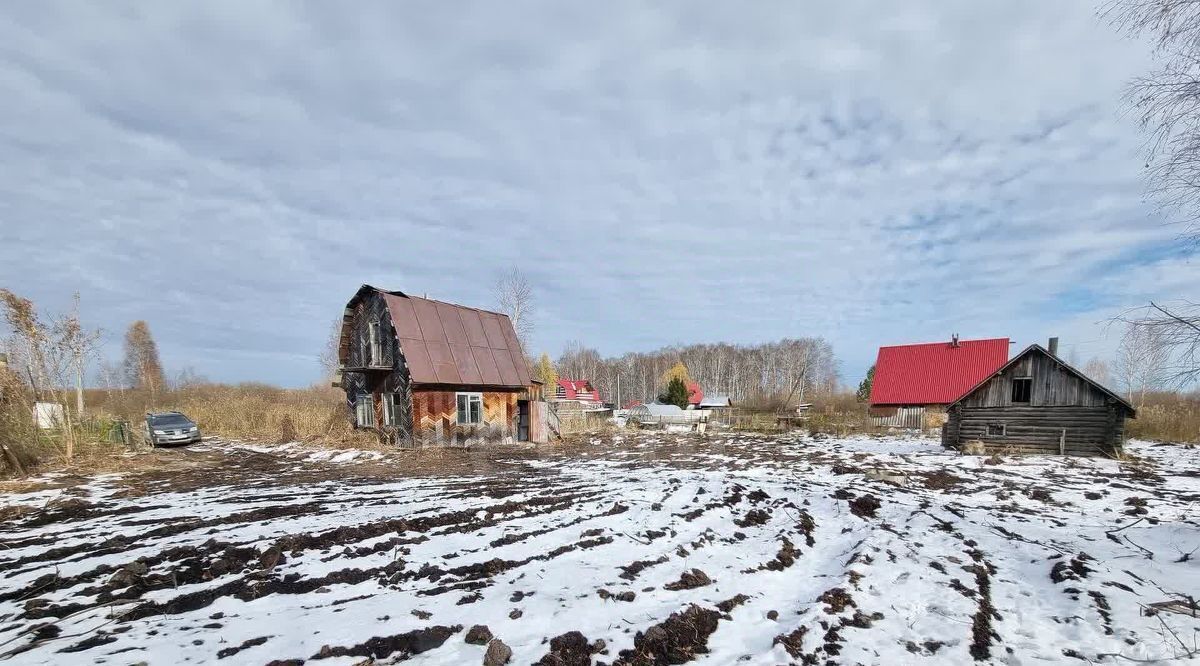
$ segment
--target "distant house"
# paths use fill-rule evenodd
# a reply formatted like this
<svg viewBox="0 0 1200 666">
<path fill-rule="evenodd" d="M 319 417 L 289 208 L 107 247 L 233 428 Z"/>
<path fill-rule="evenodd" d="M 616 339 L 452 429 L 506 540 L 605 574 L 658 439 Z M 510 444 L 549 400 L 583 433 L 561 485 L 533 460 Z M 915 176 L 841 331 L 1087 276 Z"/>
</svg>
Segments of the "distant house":
<svg viewBox="0 0 1200 666">
<path fill-rule="evenodd" d="M 408 295 L 363 284 L 345 307 L 338 351 L 339 369 L 335 385 L 344 389 L 356 428 L 376 430 L 401 444 L 466 445 L 491 442 L 546 441 L 544 404 L 536 400 L 541 388 L 532 379 L 511 321 L 503 314 Z"/>
<path fill-rule="evenodd" d="M 1048 349 L 1036 344 L 1030 346 L 966 391 L 948 407 L 948 419 L 942 431 L 943 446 L 957 449 L 970 440 L 982 442 L 986 450 L 1020 453 L 1047 453 L 1075 455 L 1116 455 L 1121 452 L 1125 437 L 1124 425 L 1127 418 L 1136 418 L 1136 410 L 1129 402 L 1057 357 L 1057 339 L 1052 338 Z"/>
<path fill-rule="evenodd" d="M 598 390 L 586 379 L 558 379 L 556 388 L 555 399 L 561 401 L 578 401 L 587 405 L 594 405 L 603 406 L 603 401 Z"/>
<path fill-rule="evenodd" d="M 704 398 L 704 392 L 698 382 L 692 381 L 688 381 L 686 385 L 688 392 L 688 408 L 693 409 L 698 408 L 701 404 Z"/>
<path fill-rule="evenodd" d="M 998 369 L 1008 360 L 1009 338 L 959 340 L 955 335 L 950 341 L 881 347 L 878 353 L 870 398 L 870 414 L 875 425 L 920 429 L 941 426 L 945 419 L 945 408 Z"/>
<path fill-rule="evenodd" d="M 704 394 L 696 407 L 700 409 L 724 409 L 732 407 L 732 401 L 728 395 L 712 393 L 714 394 Z"/>
</svg>

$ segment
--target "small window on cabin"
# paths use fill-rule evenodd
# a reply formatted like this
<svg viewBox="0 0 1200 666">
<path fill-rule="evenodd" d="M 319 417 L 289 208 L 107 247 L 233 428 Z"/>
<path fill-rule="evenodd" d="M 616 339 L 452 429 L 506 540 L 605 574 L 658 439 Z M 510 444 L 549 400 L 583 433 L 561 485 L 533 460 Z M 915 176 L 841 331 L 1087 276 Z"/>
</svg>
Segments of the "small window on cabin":
<svg viewBox="0 0 1200 666">
<path fill-rule="evenodd" d="M 355 403 L 356 424 L 360 427 L 374 427 L 375 423 L 373 397 L 370 393 L 362 393 L 357 396 Z"/>
<path fill-rule="evenodd" d="M 987 425 L 987 435 L 991 437 L 1002 437 L 1006 435 L 1006 428 L 1005 424 L 997 424 L 993 423 Z"/>
<path fill-rule="evenodd" d="M 474 425 L 482 423 L 483 410 L 481 393 L 457 393 L 457 424 L 462 425 Z"/>
<path fill-rule="evenodd" d="M 1031 401 L 1032 378 L 1026 377 L 1021 378 L 1014 378 L 1012 381 L 1012 388 L 1011 401 L 1014 403 L 1027 403 Z"/>
</svg>

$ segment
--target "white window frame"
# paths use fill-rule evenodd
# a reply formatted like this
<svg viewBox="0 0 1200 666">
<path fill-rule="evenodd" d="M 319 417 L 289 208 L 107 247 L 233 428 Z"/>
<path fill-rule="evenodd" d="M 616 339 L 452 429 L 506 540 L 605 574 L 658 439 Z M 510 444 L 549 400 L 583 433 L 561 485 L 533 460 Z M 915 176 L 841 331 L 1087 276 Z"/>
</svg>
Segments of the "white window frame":
<svg viewBox="0 0 1200 666">
<path fill-rule="evenodd" d="M 456 425 L 481 425 L 484 421 L 483 394 L 479 392 L 458 392 L 456 395 Z M 466 415 L 462 407 L 464 397 L 466 400 Z M 477 404 L 477 412 L 473 412 L 472 406 Z M 472 420 L 473 415 L 479 418 Z"/>
<path fill-rule="evenodd" d="M 987 437 L 1007 437 L 1006 427 L 1006 423 L 988 423 L 985 432 Z M 1000 430 L 999 434 L 991 434 L 991 429 L 997 426 Z"/>
<path fill-rule="evenodd" d="M 397 394 L 393 392 L 382 394 L 383 422 L 385 426 L 395 427 L 399 425 L 396 404 L 396 400 Z"/>
<path fill-rule="evenodd" d="M 380 338 L 381 326 L 380 321 L 372 321 L 368 323 L 367 332 L 367 346 L 366 353 L 368 366 L 375 367 L 382 365 L 382 351 Z"/>
<path fill-rule="evenodd" d="M 359 427 L 375 427 L 375 421 L 374 402 L 372 393 L 361 393 L 357 395 L 355 403 L 355 413 L 356 425 Z"/>
</svg>

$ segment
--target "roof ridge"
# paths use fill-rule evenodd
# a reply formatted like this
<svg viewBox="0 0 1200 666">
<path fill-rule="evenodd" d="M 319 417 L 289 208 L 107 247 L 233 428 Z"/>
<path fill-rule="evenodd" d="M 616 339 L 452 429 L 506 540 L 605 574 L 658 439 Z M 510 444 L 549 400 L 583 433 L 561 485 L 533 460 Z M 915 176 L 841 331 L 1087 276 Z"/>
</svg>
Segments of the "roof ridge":
<svg viewBox="0 0 1200 666">
<path fill-rule="evenodd" d="M 907 343 L 891 345 L 881 345 L 879 349 L 892 348 L 940 345 L 950 345 L 954 342 L 951 340 L 946 340 L 942 341 L 925 342 L 911 343 Z M 960 339 L 958 342 L 959 346 L 965 343 L 994 342 L 1003 340 L 1011 342 L 1011 338 L 1003 337 L 996 337 L 994 338 L 966 339 Z"/>
<path fill-rule="evenodd" d="M 479 312 L 491 314 L 508 318 L 507 314 L 498 311 L 485 309 L 437 299 L 420 296 L 414 296 L 404 292 L 386 290 L 372 285 L 366 285 L 379 292 L 410 299 L 418 299 L 430 302 L 448 305 L 459 308 L 473 310 Z"/>
</svg>

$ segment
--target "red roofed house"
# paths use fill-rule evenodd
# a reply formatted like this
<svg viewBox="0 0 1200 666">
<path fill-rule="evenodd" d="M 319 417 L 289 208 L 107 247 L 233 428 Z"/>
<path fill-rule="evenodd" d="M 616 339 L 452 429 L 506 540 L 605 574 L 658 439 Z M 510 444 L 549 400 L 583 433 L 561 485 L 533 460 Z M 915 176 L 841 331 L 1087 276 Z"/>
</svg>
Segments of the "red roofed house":
<svg viewBox="0 0 1200 666">
<path fill-rule="evenodd" d="M 955 335 L 950 341 L 880 347 L 876 363 L 870 398 L 870 413 L 875 424 L 919 429 L 939 427 L 946 421 L 946 407 L 991 375 L 1008 361 L 1009 338 L 960 340 Z"/>
<path fill-rule="evenodd" d="M 539 387 L 532 379 L 511 321 L 503 314 L 408 295 L 363 285 L 345 307 L 338 351 L 339 371 L 334 385 L 344 388 L 356 428 L 370 429 L 399 444 L 467 445 L 487 442 L 546 441 L 544 404 L 535 400 Z"/>
<path fill-rule="evenodd" d="M 558 379 L 555 396 L 558 401 L 578 401 L 587 405 L 604 405 L 598 390 L 593 387 L 588 380 Z"/>
<path fill-rule="evenodd" d="M 698 408 L 701 404 L 704 398 L 704 393 L 698 382 L 692 381 L 688 381 L 687 384 L 689 408 Z"/>
</svg>

